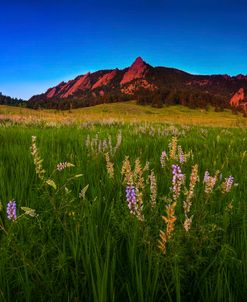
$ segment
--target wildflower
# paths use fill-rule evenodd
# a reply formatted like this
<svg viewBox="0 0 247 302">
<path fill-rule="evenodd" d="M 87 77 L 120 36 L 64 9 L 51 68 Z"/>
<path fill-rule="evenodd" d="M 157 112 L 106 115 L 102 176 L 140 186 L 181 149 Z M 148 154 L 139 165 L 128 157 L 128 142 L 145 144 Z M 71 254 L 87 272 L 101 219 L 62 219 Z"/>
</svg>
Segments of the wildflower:
<svg viewBox="0 0 247 302">
<path fill-rule="evenodd" d="M 134 186 L 127 186 L 126 189 L 126 199 L 128 203 L 128 207 L 130 211 L 131 214 L 136 214 L 137 206 L 136 194 L 136 190 Z"/>
<path fill-rule="evenodd" d="M 142 189 L 140 190 L 144 189 L 144 185 L 143 170 L 139 159 L 136 159 L 135 162 L 134 176 L 136 180 L 137 186 L 137 188 Z"/>
<path fill-rule="evenodd" d="M 186 218 L 183 225 L 186 232 L 188 232 L 190 229 L 192 224 L 192 220 L 193 216 L 192 215 L 189 219 L 186 215 Z"/>
<path fill-rule="evenodd" d="M 152 170 L 150 175 L 149 176 L 150 185 L 151 199 L 151 203 L 152 207 L 155 207 L 156 203 L 157 193 L 157 184 L 155 175 L 153 170 Z"/>
<path fill-rule="evenodd" d="M 57 171 L 61 171 L 60 172 L 67 168 L 74 167 L 74 165 L 70 163 L 66 162 L 62 162 L 58 164 L 57 167 Z"/>
<path fill-rule="evenodd" d="M 175 160 L 176 160 L 177 143 L 177 137 L 172 137 L 172 139 L 170 143 L 169 144 L 169 151 L 170 159 Z"/>
<path fill-rule="evenodd" d="M 108 177 L 113 179 L 114 177 L 114 165 L 110 160 L 109 153 L 105 153 L 106 166 L 108 175 L 110 176 Z"/>
<path fill-rule="evenodd" d="M 166 151 L 163 151 L 160 158 L 160 162 L 163 169 L 165 167 L 165 163 L 167 158 L 167 154 Z"/>
<path fill-rule="evenodd" d="M 143 170 L 139 159 L 136 159 L 135 163 L 134 176 L 135 183 L 136 187 L 136 195 L 138 206 L 138 213 L 140 216 L 141 218 L 141 212 L 143 201 L 143 192 L 145 185 L 144 186 Z"/>
<path fill-rule="evenodd" d="M 218 170 L 215 175 L 216 176 L 210 176 L 209 172 L 206 169 L 204 176 L 205 190 L 204 188 L 205 193 L 210 194 L 208 193 L 212 193 L 213 189 L 215 186 L 219 172 Z"/>
<path fill-rule="evenodd" d="M 120 130 L 117 135 L 117 140 L 116 144 L 114 148 L 114 155 L 116 152 L 119 148 L 122 142 L 122 134 Z"/>
<path fill-rule="evenodd" d="M 143 169 L 143 172 L 148 171 L 149 171 L 149 167 L 150 165 L 149 161 L 146 161 L 146 163 Z"/>
<path fill-rule="evenodd" d="M 199 178 L 198 177 L 198 165 L 194 165 L 192 168 L 192 170 L 190 178 L 190 183 L 189 190 L 186 194 L 187 196 L 185 201 L 183 201 L 183 205 L 185 217 L 185 220 L 183 225 L 185 230 L 188 232 L 190 230 L 192 223 L 192 215 L 189 219 L 188 214 L 189 214 L 192 203 L 191 200 L 194 194 L 194 188 Z"/>
<path fill-rule="evenodd" d="M 186 161 L 184 152 L 183 151 L 181 146 L 179 144 L 178 147 L 178 154 L 179 162 L 182 164 Z"/>
<path fill-rule="evenodd" d="M 172 165 L 172 175 L 173 173 L 172 183 L 173 199 L 176 200 L 177 200 L 180 195 L 181 187 L 184 182 L 185 178 L 185 176 L 186 175 L 182 174 L 181 169 L 178 165 Z"/>
<path fill-rule="evenodd" d="M 189 191 L 187 193 L 186 201 L 182 202 L 185 204 L 183 205 L 185 213 L 188 213 L 190 211 L 191 203 L 192 202 L 190 202 L 194 194 L 194 188 L 199 178 L 198 177 L 198 165 L 194 165 L 192 168 L 192 170 L 190 178 L 190 182 Z"/>
<path fill-rule="evenodd" d="M 130 162 L 128 156 L 126 156 L 123 162 L 122 167 L 121 173 L 124 177 L 124 183 L 128 184 L 129 186 L 133 185 L 134 181 L 134 177 L 131 167 Z"/>
<path fill-rule="evenodd" d="M 41 180 L 45 179 L 44 178 L 45 171 L 42 166 L 42 163 L 43 161 L 40 156 L 36 145 L 36 136 L 32 136 L 31 154 L 32 154 L 34 162 L 35 168 L 36 173 Z"/>
<path fill-rule="evenodd" d="M 202 182 L 207 183 L 209 180 L 210 176 L 208 171 L 206 169 L 204 176 L 204 181 Z"/>
<path fill-rule="evenodd" d="M 16 215 L 16 201 L 9 201 L 7 205 L 7 216 L 9 220 L 16 220 L 17 216 Z"/>
<path fill-rule="evenodd" d="M 123 162 L 121 174 L 124 176 L 124 184 L 127 184 L 127 189 L 126 189 L 129 193 L 130 188 L 134 187 L 135 199 L 134 197 L 135 203 L 135 211 L 131 211 L 137 216 L 138 219 L 142 221 L 143 219 L 142 209 L 143 205 L 142 200 L 143 196 L 144 182 L 143 174 L 143 170 L 141 166 L 140 161 L 141 160 L 137 159 L 136 158 L 134 171 L 132 171 L 131 167 L 130 162 L 127 156 Z"/>
<path fill-rule="evenodd" d="M 62 162 L 57 165 L 57 170 L 59 171 L 63 171 L 67 166 L 67 162 L 63 162 L 62 164 Z"/>
<path fill-rule="evenodd" d="M 166 252 L 166 246 L 167 242 L 171 237 L 175 227 L 175 222 L 177 218 L 175 216 L 176 201 L 172 203 L 167 205 L 166 208 L 166 216 L 162 216 L 162 218 L 166 224 L 166 230 L 165 232 L 161 230 L 160 231 L 160 239 L 158 242 L 158 246 L 162 253 L 165 254 Z"/>
<path fill-rule="evenodd" d="M 232 176 L 227 177 L 229 178 L 225 178 L 225 180 L 223 184 L 222 185 L 222 191 L 223 193 L 227 193 L 230 192 L 234 182 L 234 177 Z"/>
</svg>

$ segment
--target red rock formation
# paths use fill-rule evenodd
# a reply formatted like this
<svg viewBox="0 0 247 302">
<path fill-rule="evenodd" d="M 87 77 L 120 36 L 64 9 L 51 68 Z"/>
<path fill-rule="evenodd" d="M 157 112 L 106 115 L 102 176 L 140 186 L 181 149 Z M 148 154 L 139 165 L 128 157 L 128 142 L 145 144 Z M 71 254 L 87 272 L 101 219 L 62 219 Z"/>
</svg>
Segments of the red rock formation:
<svg viewBox="0 0 247 302">
<path fill-rule="evenodd" d="M 138 57 L 133 64 L 129 67 L 127 71 L 124 75 L 120 83 L 120 85 L 123 85 L 135 79 L 143 78 L 148 67 L 148 65 L 143 61 L 141 57 Z"/>
<path fill-rule="evenodd" d="M 91 88 L 90 77 L 89 78 L 90 72 L 85 75 L 79 77 L 75 82 L 65 93 L 61 95 L 61 98 L 65 98 L 77 91 L 78 89 L 83 90 L 89 89 Z"/>
<path fill-rule="evenodd" d="M 115 76 L 116 76 L 118 70 L 117 68 L 108 73 L 102 76 L 92 87 L 92 89 L 96 89 L 96 88 L 108 85 Z"/>
<path fill-rule="evenodd" d="M 244 89 L 242 88 L 240 88 L 233 96 L 230 101 L 230 105 L 234 107 L 238 107 L 242 101 L 244 101 L 245 96 L 244 93 Z"/>
<path fill-rule="evenodd" d="M 51 97 L 55 96 L 56 92 L 56 87 L 48 89 L 47 93 L 46 94 L 47 98 L 53 98 Z"/>
<path fill-rule="evenodd" d="M 51 98 L 52 98 L 58 94 L 62 87 L 63 87 L 67 84 L 64 82 L 59 83 L 57 86 L 56 86 L 48 89 L 45 94 L 48 99 Z"/>
<path fill-rule="evenodd" d="M 57 94 L 61 94 L 61 93 L 66 91 L 73 81 L 74 80 L 69 80 L 67 83 L 63 82 L 58 85 L 57 88 Z"/>
</svg>

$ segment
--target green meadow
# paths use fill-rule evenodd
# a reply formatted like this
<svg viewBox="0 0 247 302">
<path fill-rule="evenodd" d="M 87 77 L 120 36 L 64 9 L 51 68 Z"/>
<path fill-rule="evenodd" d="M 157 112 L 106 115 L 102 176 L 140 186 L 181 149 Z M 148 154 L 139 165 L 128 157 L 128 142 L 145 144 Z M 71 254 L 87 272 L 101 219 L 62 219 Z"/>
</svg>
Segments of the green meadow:
<svg viewBox="0 0 247 302">
<path fill-rule="evenodd" d="M 171 107 L 168 112 L 150 107 L 140 107 L 130 103 L 121 105 L 123 112 L 129 105 L 128 114 L 124 115 L 117 112 L 115 104 L 69 112 L 51 112 L 39 111 L 30 111 L 26 109 L 0 107 L 0 138 L 0 301 L 134 301 L 237 301 L 245 301 L 247 293 L 247 211 L 246 207 L 247 133 L 246 120 L 241 117 L 228 112 L 219 113 Z M 7 205 L 11 200 L 16 202 L 16 218 L 7 218 Z M 181 172 L 174 175 L 174 165 L 180 166 Z M 125 194 L 130 188 L 134 196 L 130 197 Z M 228 185 L 229 176 L 234 177 L 234 182 Z M 177 116 L 170 113 L 177 110 Z M 205 181 L 206 170 L 209 176 Z"/>
</svg>

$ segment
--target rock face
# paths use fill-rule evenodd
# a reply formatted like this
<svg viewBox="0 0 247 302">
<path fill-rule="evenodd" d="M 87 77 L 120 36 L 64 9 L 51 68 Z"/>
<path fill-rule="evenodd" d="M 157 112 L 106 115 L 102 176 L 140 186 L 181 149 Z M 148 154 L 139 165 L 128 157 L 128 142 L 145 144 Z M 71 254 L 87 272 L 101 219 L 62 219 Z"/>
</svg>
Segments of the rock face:
<svg viewBox="0 0 247 302">
<path fill-rule="evenodd" d="M 146 72 L 148 68 L 148 64 L 147 64 L 143 61 L 141 57 L 138 57 L 134 62 L 128 69 L 126 73 L 124 75 L 120 83 L 120 85 L 123 85 L 136 79 L 144 78 Z"/>
<path fill-rule="evenodd" d="M 56 96 L 60 91 L 63 87 L 67 85 L 65 82 L 62 82 L 60 83 L 56 86 L 47 90 L 46 93 L 45 92 L 47 98 L 50 99 Z"/>
<path fill-rule="evenodd" d="M 230 105 L 233 107 L 237 107 L 241 105 L 239 104 L 243 101 L 244 101 L 245 96 L 244 91 L 243 87 L 242 89 L 241 87 L 232 97 L 230 101 Z"/>
<path fill-rule="evenodd" d="M 240 88 L 233 96 L 230 101 L 230 105 L 233 107 L 241 109 L 244 113 L 245 116 L 247 116 L 247 102 L 245 98 L 244 88 Z"/>
<path fill-rule="evenodd" d="M 90 77 L 90 72 L 85 75 L 78 77 L 70 88 L 64 93 L 59 97 L 64 98 L 66 98 L 76 92 L 78 89 L 83 90 L 89 89 L 91 88 Z"/>
<path fill-rule="evenodd" d="M 96 89 L 96 88 L 108 85 L 111 81 L 116 75 L 118 71 L 118 69 L 117 68 L 112 71 L 102 76 L 92 87 L 92 89 Z"/>
<path fill-rule="evenodd" d="M 48 89 L 47 94 L 47 98 L 51 98 L 55 96 L 56 92 L 56 88 L 54 87 L 55 88 Z"/>
</svg>

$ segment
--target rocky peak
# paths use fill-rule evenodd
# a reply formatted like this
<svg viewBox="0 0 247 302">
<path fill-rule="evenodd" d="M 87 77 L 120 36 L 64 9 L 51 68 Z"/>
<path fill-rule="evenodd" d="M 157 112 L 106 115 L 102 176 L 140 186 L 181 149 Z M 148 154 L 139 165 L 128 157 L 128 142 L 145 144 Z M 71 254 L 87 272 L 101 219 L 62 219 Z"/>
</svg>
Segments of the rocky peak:
<svg viewBox="0 0 247 302">
<path fill-rule="evenodd" d="M 146 64 L 143 59 L 139 56 L 138 56 L 132 64 L 132 66 L 135 65 L 139 65 Z"/>
<path fill-rule="evenodd" d="M 143 78 L 147 70 L 149 65 L 143 61 L 144 60 L 140 57 L 137 57 L 135 61 L 133 63 L 128 69 L 126 73 L 124 75 L 120 83 L 122 85 L 131 81 L 135 79 L 138 79 Z"/>
</svg>

